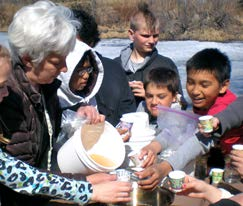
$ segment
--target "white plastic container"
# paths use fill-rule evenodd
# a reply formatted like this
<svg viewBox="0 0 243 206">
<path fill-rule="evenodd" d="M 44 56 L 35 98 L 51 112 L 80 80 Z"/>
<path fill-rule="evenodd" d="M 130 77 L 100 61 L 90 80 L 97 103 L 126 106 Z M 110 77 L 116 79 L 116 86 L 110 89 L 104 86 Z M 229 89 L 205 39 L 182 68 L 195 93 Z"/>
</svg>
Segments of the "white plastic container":
<svg viewBox="0 0 243 206">
<path fill-rule="evenodd" d="M 126 154 L 125 160 L 122 166 L 125 167 L 132 166 L 133 164 L 131 160 L 129 159 L 128 154 L 133 151 L 138 151 L 151 142 L 155 137 L 155 130 L 149 127 L 149 118 L 148 113 L 144 112 L 133 112 L 131 113 L 127 113 L 122 115 L 121 121 L 130 122 L 134 123 L 133 124 L 131 130 L 131 136 L 128 142 L 125 142 Z"/>
<path fill-rule="evenodd" d="M 122 115 L 121 121 L 132 122 L 133 122 L 133 125 L 131 130 L 132 136 L 139 136 L 143 135 L 143 131 L 150 127 L 149 126 L 149 121 L 148 114 L 145 112 L 133 112 L 131 113 L 127 113 Z"/>
<path fill-rule="evenodd" d="M 115 128 L 109 123 L 105 122 L 104 132 L 103 132 L 98 141 L 90 150 L 86 151 L 83 146 L 80 134 L 81 134 L 81 128 L 75 132 L 73 136 L 62 146 L 58 152 L 57 159 L 59 167 L 62 172 L 73 173 L 79 173 L 87 175 L 92 174 L 96 172 L 107 172 L 112 171 L 119 167 L 123 163 L 125 156 L 125 147 L 123 142 L 119 134 Z M 91 158 L 92 154 L 96 156 L 97 161 Z"/>
</svg>

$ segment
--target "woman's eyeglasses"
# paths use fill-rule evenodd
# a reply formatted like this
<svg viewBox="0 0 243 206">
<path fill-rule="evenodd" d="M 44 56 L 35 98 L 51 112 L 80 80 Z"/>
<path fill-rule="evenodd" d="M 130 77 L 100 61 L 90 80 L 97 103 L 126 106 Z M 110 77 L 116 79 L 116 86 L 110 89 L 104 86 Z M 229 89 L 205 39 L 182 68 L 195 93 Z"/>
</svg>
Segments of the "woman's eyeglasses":
<svg viewBox="0 0 243 206">
<path fill-rule="evenodd" d="M 91 73 L 93 72 L 93 67 L 87 67 L 89 68 L 84 68 L 77 73 L 79 74 L 77 75 L 82 76 L 86 73 L 90 74 Z"/>
</svg>

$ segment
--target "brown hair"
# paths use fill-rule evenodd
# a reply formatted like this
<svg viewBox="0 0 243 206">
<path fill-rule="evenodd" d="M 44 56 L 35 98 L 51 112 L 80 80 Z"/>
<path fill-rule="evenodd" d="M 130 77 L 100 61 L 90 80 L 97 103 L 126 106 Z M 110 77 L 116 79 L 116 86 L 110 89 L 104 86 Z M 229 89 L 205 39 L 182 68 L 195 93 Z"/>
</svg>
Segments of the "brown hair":
<svg viewBox="0 0 243 206">
<path fill-rule="evenodd" d="M 179 76 L 175 71 L 165 67 L 160 67 L 150 70 L 149 72 L 146 76 L 144 84 L 145 91 L 150 83 L 155 84 L 157 88 L 165 87 L 174 95 L 176 95 L 178 93 L 179 89 Z"/>
<path fill-rule="evenodd" d="M 138 30 L 141 25 L 141 19 L 144 19 L 147 27 L 150 31 L 155 31 L 159 26 L 159 22 L 158 18 L 156 18 L 152 11 L 149 8 L 147 3 L 143 2 L 141 3 L 139 3 L 137 8 L 133 13 L 130 19 L 130 29 L 134 30 L 134 31 Z"/>
</svg>

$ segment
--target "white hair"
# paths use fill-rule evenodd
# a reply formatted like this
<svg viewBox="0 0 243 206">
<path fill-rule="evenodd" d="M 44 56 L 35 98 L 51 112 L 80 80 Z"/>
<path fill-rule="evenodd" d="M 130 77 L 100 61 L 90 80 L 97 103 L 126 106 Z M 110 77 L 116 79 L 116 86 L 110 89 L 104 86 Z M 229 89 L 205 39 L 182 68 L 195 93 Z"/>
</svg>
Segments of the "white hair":
<svg viewBox="0 0 243 206">
<path fill-rule="evenodd" d="M 78 21 L 74 20 L 71 10 L 66 7 L 59 5 L 55 4 L 50 1 L 39 1 L 35 3 L 24 7 L 19 10 L 14 16 L 13 20 L 8 29 L 9 44 L 12 51 L 14 61 L 19 62 L 21 58 L 25 56 L 29 56 L 34 64 L 38 65 L 45 58 L 50 54 L 53 53 L 65 56 L 71 51 L 72 51 L 75 45 L 76 33 L 76 28 L 80 25 Z"/>
</svg>

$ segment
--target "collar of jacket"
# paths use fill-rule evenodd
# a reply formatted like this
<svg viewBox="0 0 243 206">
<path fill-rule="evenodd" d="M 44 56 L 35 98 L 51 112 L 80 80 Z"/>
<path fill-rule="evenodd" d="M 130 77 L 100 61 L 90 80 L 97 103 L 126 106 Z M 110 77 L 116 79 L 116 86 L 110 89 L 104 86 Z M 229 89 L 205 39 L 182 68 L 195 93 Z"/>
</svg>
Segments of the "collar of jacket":
<svg viewBox="0 0 243 206">
<path fill-rule="evenodd" d="M 11 82 L 15 82 L 17 80 L 19 86 L 18 87 L 19 90 L 23 92 L 35 107 L 38 111 L 43 112 L 44 110 L 40 92 L 36 90 L 34 86 L 32 86 L 26 75 L 24 71 L 25 71 L 24 66 L 21 64 L 16 64 L 14 67 L 13 72 L 10 78 L 12 78 Z M 41 89 L 46 97 L 52 94 L 57 91 L 57 90 L 60 86 L 61 82 L 59 80 L 55 79 L 52 84 L 43 85 L 42 84 Z"/>
<path fill-rule="evenodd" d="M 120 57 L 122 66 L 126 72 L 128 70 L 127 65 L 132 53 L 133 49 L 133 43 L 130 43 L 129 45 L 122 50 L 121 49 Z M 150 55 L 150 59 L 148 61 L 143 67 L 147 65 L 157 56 L 158 52 L 157 48 L 155 46 L 154 48 Z"/>
</svg>

